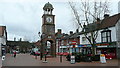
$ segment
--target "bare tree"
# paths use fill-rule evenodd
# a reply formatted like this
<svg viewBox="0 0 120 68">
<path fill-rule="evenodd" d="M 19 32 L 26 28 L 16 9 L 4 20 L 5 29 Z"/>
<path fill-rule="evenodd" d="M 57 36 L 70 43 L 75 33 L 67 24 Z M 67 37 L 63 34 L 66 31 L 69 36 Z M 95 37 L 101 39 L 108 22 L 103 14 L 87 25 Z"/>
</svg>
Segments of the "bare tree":
<svg viewBox="0 0 120 68">
<path fill-rule="evenodd" d="M 88 25 L 92 23 L 93 24 L 95 24 L 99 19 L 99 23 L 101 18 L 102 20 L 102 16 L 107 13 L 109 12 L 108 7 L 108 2 L 107 1 L 101 2 L 102 1 L 96 2 L 97 1 L 91 2 L 88 0 L 83 1 L 81 0 L 80 4 L 81 6 L 79 9 L 78 6 L 79 8 L 78 3 L 73 2 L 69 2 L 69 5 L 72 11 L 73 16 L 76 23 L 82 30 L 83 28 L 83 33 L 85 37 L 89 42 L 92 46 L 92 54 L 94 57 L 95 53 L 95 47 L 96 41 L 98 34 L 98 30 L 97 25 L 95 29 L 95 25 L 91 26 L 93 27 L 91 30 L 87 31 L 85 29 Z M 84 19 L 84 23 L 80 22 Z M 88 34 L 90 34 L 91 38 L 90 39 Z M 83 14 L 80 14 L 81 13 Z"/>
</svg>

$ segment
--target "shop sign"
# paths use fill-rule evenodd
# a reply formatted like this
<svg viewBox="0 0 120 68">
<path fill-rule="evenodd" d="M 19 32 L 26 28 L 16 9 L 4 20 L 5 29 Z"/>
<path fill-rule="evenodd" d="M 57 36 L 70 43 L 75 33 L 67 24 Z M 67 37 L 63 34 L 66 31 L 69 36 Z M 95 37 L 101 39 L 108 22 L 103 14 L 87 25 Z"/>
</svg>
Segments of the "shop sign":
<svg viewBox="0 0 120 68">
<path fill-rule="evenodd" d="M 78 45 L 78 47 L 91 47 L 91 45 Z"/>
<path fill-rule="evenodd" d="M 110 47 L 117 47 L 115 46 L 107 46 Z"/>
<path fill-rule="evenodd" d="M 67 48 L 67 46 L 60 46 L 60 48 Z"/>
<path fill-rule="evenodd" d="M 100 48 L 105 47 L 116 47 L 114 46 L 97 46 L 98 48 L 102 47 Z"/>
<path fill-rule="evenodd" d="M 106 43 L 104 44 L 96 44 L 96 46 L 106 46 L 110 44 Z"/>
<path fill-rule="evenodd" d="M 77 41 L 72 41 L 71 45 L 76 45 L 77 43 Z"/>
<path fill-rule="evenodd" d="M 108 47 L 106 46 L 96 46 L 99 47 Z"/>
<path fill-rule="evenodd" d="M 77 45 L 71 45 L 66 47 L 70 48 L 75 48 L 79 46 Z"/>
</svg>

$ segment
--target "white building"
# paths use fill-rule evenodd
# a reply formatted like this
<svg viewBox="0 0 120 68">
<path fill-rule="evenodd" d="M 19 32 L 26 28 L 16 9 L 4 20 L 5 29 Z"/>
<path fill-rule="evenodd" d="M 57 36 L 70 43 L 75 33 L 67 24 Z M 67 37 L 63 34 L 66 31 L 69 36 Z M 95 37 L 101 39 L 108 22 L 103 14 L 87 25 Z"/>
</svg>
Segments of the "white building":
<svg viewBox="0 0 120 68">
<path fill-rule="evenodd" d="M 99 54 L 105 52 L 109 53 L 107 52 L 111 53 L 109 52 L 113 53 L 111 52 L 115 53 L 116 56 L 117 54 L 116 55 L 117 49 L 117 45 L 116 47 L 117 44 L 116 44 L 119 39 L 120 41 L 120 37 L 117 36 L 120 36 L 120 27 L 119 29 L 120 25 L 118 22 L 120 21 L 120 13 L 117 14 L 112 16 L 109 16 L 107 13 L 104 17 L 104 19 L 98 22 L 87 25 L 86 24 L 86 29 L 85 29 L 82 31 L 86 30 L 84 31 L 88 30 L 87 36 L 90 38 L 91 38 L 91 33 L 89 33 L 91 29 L 94 30 L 95 28 L 95 31 L 97 27 L 98 29 L 98 35 L 95 41 L 96 43 L 96 54 Z M 80 45 L 86 45 L 86 49 L 85 47 L 83 51 L 89 51 L 90 47 L 89 49 L 87 45 L 91 45 L 90 44 L 88 40 L 84 35 L 83 33 L 80 33 Z M 93 25 L 97 26 L 95 27 L 91 26 Z M 120 43 L 118 44 L 119 45 L 120 45 Z"/>
<path fill-rule="evenodd" d="M 120 20 L 119 20 L 116 25 L 116 30 L 117 34 L 116 38 L 117 36 L 117 55 L 119 59 L 120 57 Z"/>
<path fill-rule="evenodd" d="M 2 55 L 2 50 L 4 50 L 6 45 L 7 39 L 7 37 L 6 26 L 0 26 L 0 58 Z"/>
</svg>

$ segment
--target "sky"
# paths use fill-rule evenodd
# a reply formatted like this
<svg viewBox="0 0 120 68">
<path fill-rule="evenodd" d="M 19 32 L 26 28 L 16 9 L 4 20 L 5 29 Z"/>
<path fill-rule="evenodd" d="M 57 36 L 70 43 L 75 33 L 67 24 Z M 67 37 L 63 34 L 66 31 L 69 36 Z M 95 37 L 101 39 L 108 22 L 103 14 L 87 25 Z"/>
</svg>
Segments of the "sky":
<svg viewBox="0 0 120 68">
<path fill-rule="evenodd" d="M 7 30 L 8 40 L 14 40 L 14 38 L 15 36 L 18 41 L 20 39 L 18 38 L 23 38 L 23 40 L 32 41 L 37 41 L 39 38 L 38 32 L 40 31 L 41 32 L 42 21 L 43 9 L 44 5 L 49 1 L 53 6 L 54 8 L 53 13 L 55 16 L 55 28 L 57 32 L 57 29 L 62 29 L 62 32 L 67 33 L 69 33 L 69 31 L 74 31 L 75 33 L 76 28 L 74 23 L 73 25 L 73 21 L 70 8 L 68 4 L 68 1 L 66 0 L 55 1 L 51 0 L 0 0 L 0 26 L 4 26 L 3 25 L 7 27 Z M 113 0 L 115 1 L 110 3 L 111 14 L 112 15 L 117 13 L 117 9 L 118 9 L 117 4 L 118 1 L 116 0 L 117 1 Z M 76 0 L 76 2 L 80 2 L 77 0 Z M 114 11 L 115 9 L 116 11 Z"/>
</svg>

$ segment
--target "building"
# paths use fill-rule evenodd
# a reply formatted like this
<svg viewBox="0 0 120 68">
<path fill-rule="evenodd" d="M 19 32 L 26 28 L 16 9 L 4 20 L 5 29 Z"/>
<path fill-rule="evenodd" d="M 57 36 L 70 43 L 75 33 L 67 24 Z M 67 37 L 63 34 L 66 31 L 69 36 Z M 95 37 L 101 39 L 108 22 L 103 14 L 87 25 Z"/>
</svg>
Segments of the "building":
<svg viewBox="0 0 120 68">
<path fill-rule="evenodd" d="M 7 51 L 8 53 L 12 53 L 13 50 L 15 50 L 21 53 L 27 53 L 28 52 L 29 53 L 32 48 L 32 46 L 33 44 L 27 41 L 21 41 L 23 40 L 19 41 L 7 41 Z"/>
<path fill-rule="evenodd" d="M 117 34 L 117 33 L 119 29 L 116 31 L 116 27 L 117 29 L 119 25 L 118 21 L 119 23 L 120 17 L 120 13 L 116 14 L 112 16 L 110 16 L 107 14 L 104 15 L 104 19 L 103 20 L 99 20 L 95 23 L 93 23 L 86 25 L 85 30 L 86 32 L 87 30 L 87 37 L 88 35 L 91 40 L 91 36 L 90 34 L 91 30 L 93 30 L 98 31 L 97 35 L 98 34 L 96 39 L 95 42 L 95 46 L 96 44 L 95 49 L 95 53 L 97 54 L 101 54 L 101 53 L 110 55 L 114 55 L 114 58 L 116 58 L 117 52 L 117 47 L 116 45 L 118 44 L 116 44 L 118 40 L 117 41 L 117 36 L 115 36 L 119 34 L 119 33 Z M 80 45 L 86 45 L 86 48 L 82 51 L 85 51 L 86 52 L 91 50 L 91 48 L 90 48 L 92 45 L 91 46 L 88 40 L 89 39 L 86 39 L 85 35 L 84 37 L 84 32 L 81 32 L 80 35 Z M 118 26 L 117 24 L 118 22 Z M 88 47 L 89 45 L 89 49 Z"/>
<path fill-rule="evenodd" d="M 45 4 L 43 8 L 44 14 L 43 12 L 42 21 L 42 29 L 41 42 L 41 49 L 40 47 L 41 51 L 41 54 L 43 54 L 47 53 L 47 56 L 55 57 L 56 55 L 56 50 L 55 37 L 55 15 L 52 14 L 53 9 L 54 9 L 52 5 L 53 4 L 50 4 L 49 2 Z M 49 43 L 49 45 L 46 44 Z"/>
<path fill-rule="evenodd" d="M 6 26 L 0 26 L 0 58 L 3 54 L 4 53 L 5 53 L 6 44 L 7 40 L 7 35 Z"/>
<path fill-rule="evenodd" d="M 116 32 L 117 42 L 117 57 L 120 58 L 120 20 L 119 20 L 116 25 L 116 31 L 117 33 Z M 119 1 L 119 3 L 120 3 L 120 2 Z"/>
<path fill-rule="evenodd" d="M 63 36 L 61 28 L 60 30 L 59 28 L 55 35 L 56 39 L 56 53 L 59 53 L 60 51 L 61 40 Z"/>
<path fill-rule="evenodd" d="M 79 52 L 79 49 L 74 47 L 76 47 L 76 45 L 80 44 L 79 40 L 80 42 L 78 34 L 79 33 L 77 29 L 75 33 L 72 32 L 74 31 L 70 31 L 70 34 L 68 34 L 62 33 L 62 30 L 60 29 L 58 29 L 58 32 L 56 34 L 56 45 L 57 51 L 56 49 L 57 53 L 67 53 L 65 52 L 70 53 L 75 52 Z"/>
<path fill-rule="evenodd" d="M 95 42 L 95 54 L 100 54 L 102 53 L 108 55 L 114 55 L 113 59 L 114 58 L 115 58 L 119 55 L 117 54 L 119 51 L 119 43 L 120 45 L 119 41 L 120 37 L 119 39 L 120 33 L 119 35 L 120 30 L 119 27 L 120 13 L 116 14 L 112 16 L 110 16 L 107 14 L 104 15 L 104 19 L 103 20 L 99 20 L 99 19 L 94 23 L 93 23 L 86 25 L 84 23 L 84 27 L 80 33 L 77 29 L 75 33 L 71 32 L 69 33 L 71 34 L 67 34 L 61 33 L 61 30 L 58 30 L 57 34 L 56 32 L 56 44 L 58 52 L 70 52 L 68 53 L 74 52 L 78 52 L 84 54 L 91 54 L 92 52 L 91 53 L 92 49 L 92 46 L 88 40 L 85 36 L 84 33 L 87 33 L 88 38 L 91 39 L 92 39 L 91 34 L 90 32 L 93 31 L 98 31 L 97 36 Z"/>
</svg>

